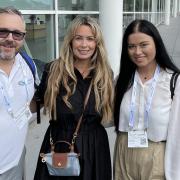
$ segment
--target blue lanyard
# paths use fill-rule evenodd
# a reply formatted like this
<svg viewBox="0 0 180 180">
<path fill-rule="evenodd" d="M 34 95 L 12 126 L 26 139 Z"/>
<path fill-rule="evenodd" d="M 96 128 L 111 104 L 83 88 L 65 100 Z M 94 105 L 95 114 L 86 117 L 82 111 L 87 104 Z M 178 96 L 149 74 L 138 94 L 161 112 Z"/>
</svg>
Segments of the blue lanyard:
<svg viewBox="0 0 180 180">
<path fill-rule="evenodd" d="M 5 96 L 5 91 L 3 86 L 0 87 L 0 88 L 3 96 L 6 108 L 8 112 L 12 117 L 13 115 L 12 107 L 11 106 L 9 97 L 6 95 Z"/>
<path fill-rule="evenodd" d="M 152 100 L 155 90 L 155 89 L 159 75 L 160 71 L 160 67 L 157 65 L 153 78 L 152 83 L 151 83 L 148 96 L 147 101 L 145 105 L 145 128 L 149 127 L 148 126 L 148 119 L 151 106 Z M 135 102 L 137 91 L 137 71 L 136 71 L 133 84 L 131 100 L 130 109 L 130 111 L 129 126 L 132 130 L 133 129 L 135 120 L 134 116 L 135 112 Z"/>
<path fill-rule="evenodd" d="M 0 89 L 2 94 L 5 104 L 7 110 L 10 115 L 14 118 L 14 115 L 11 104 L 10 99 L 7 92 L 5 92 L 5 89 L 1 84 Z M 29 97 L 29 93 L 27 85 L 28 81 L 27 80 L 27 74 L 23 68 L 22 65 L 21 61 L 19 61 L 20 63 L 21 68 L 23 73 L 24 79 L 25 88 L 27 93 L 27 105 L 29 104 L 28 101 Z"/>
</svg>

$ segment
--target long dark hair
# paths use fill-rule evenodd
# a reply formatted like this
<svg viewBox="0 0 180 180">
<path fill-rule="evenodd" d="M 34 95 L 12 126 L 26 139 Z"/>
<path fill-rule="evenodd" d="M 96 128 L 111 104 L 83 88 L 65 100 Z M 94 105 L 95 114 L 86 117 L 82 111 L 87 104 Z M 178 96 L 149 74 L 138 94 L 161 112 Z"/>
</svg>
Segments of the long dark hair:
<svg viewBox="0 0 180 180">
<path fill-rule="evenodd" d="M 120 108 L 121 102 L 125 92 L 132 86 L 135 72 L 136 68 L 136 66 L 131 60 L 129 57 L 128 52 L 128 39 L 129 35 L 136 32 L 140 32 L 148 35 L 152 37 L 154 41 L 156 49 L 156 54 L 155 58 L 157 63 L 161 68 L 165 70 L 167 68 L 173 70 L 171 71 L 179 72 L 179 70 L 171 60 L 170 56 L 168 54 L 161 37 L 156 27 L 150 22 L 146 20 L 135 20 L 129 24 L 124 33 L 122 45 L 121 61 L 120 66 L 120 70 L 115 89 L 115 93 L 114 114 L 114 119 L 116 131 L 118 131 L 119 119 Z"/>
</svg>

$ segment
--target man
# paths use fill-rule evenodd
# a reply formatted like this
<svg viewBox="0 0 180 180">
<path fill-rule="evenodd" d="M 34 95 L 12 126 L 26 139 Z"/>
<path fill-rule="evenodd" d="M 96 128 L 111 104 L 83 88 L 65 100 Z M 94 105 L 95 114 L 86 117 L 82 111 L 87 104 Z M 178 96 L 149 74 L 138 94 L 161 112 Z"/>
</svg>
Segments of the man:
<svg viewBox="0 0 180 180">
<path fill-rule="evenodd" d="M 17 10 L 11 7 L 5 8 L 0 8 L 0 180 L 23 180 L 23 172 L 25 153 L 25 142 L 28 126 L 28 122 L 31 116 L 29 105 L 34 93 L 34 79 L 31 71 L 29 67 L 18 51 L 23 45 L 24 39 L 26 33 L 25 28 L 25 22 L 23 18 L 21 13 Z"/>
</svg>

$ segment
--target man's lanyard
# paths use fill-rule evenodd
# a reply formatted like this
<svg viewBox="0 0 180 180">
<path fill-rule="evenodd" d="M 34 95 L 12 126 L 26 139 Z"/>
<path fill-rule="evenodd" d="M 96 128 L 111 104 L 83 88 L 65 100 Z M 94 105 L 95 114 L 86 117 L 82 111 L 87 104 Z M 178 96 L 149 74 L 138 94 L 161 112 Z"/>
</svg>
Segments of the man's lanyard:
<svg viewBox="0 0 180 180">
<path fill-rule="evenodd" d="M 160 71 L 160 67 L 157 65 L 153 78 L 153 79 L 150 86 L 148 96 L 147 101 L 145 105 L 145 128 L 149 127 L 148 126 L 148 119 L 151 106 L 153 95 L 154 95 L 155 89 L 159 75 Z M 133 129 L 134 127 L 135 119 L 134 115 L 135 113 L 135 103 L 137 92 L 137 71 L 136 71 L 134 79 L 132 93 L 130 107 L 130 112 L 129 125 L 130 129 Z"/>
<path fill-rule="evenodd" d="M 9 114 L 14 118 L 14 113 L 12 108 L 10 99 L 7 92 L 3 86 L 1 83 L 0 88 L 5 104 L 6 108 Z M 21 68 L 23 73 L 24 81 L 24 83 L 27 95 L 27 99 L 26 97 L 27 103 L 25 104 L 29 105 L 29 100 L 28 102 L 29 98 L 29 93 L 27 85 L 28 84 L 27 75 L 26 71 L 23 69 L 21 61 L 19 61 L 20 63 Z"/>
</svg>

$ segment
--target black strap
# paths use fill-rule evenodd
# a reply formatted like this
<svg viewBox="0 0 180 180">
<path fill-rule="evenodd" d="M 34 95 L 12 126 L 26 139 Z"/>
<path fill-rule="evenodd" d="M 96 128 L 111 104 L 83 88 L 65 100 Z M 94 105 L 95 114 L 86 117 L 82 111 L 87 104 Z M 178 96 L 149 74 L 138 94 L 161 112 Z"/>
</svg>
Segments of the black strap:
<svg viewBox="0 0 180 180">
<path fill-rule="evenodd" d="M 178 76 L 179 76 L 179 73 L 178 72 L 174 72 L 172 75 L 170 82 L 170 87 L 171 95 L 171 99 L 173 99 L 175 88 Z"/>
<path fill-rule="evenodd" d="M 40 124 L 41 122 L 40 110 L 40 106 L 41 102 L 40 104 L 40 98 L 34 97 L 36 98 L 36 102 L 37 116 L 37 124 Z"/>
</svg>

